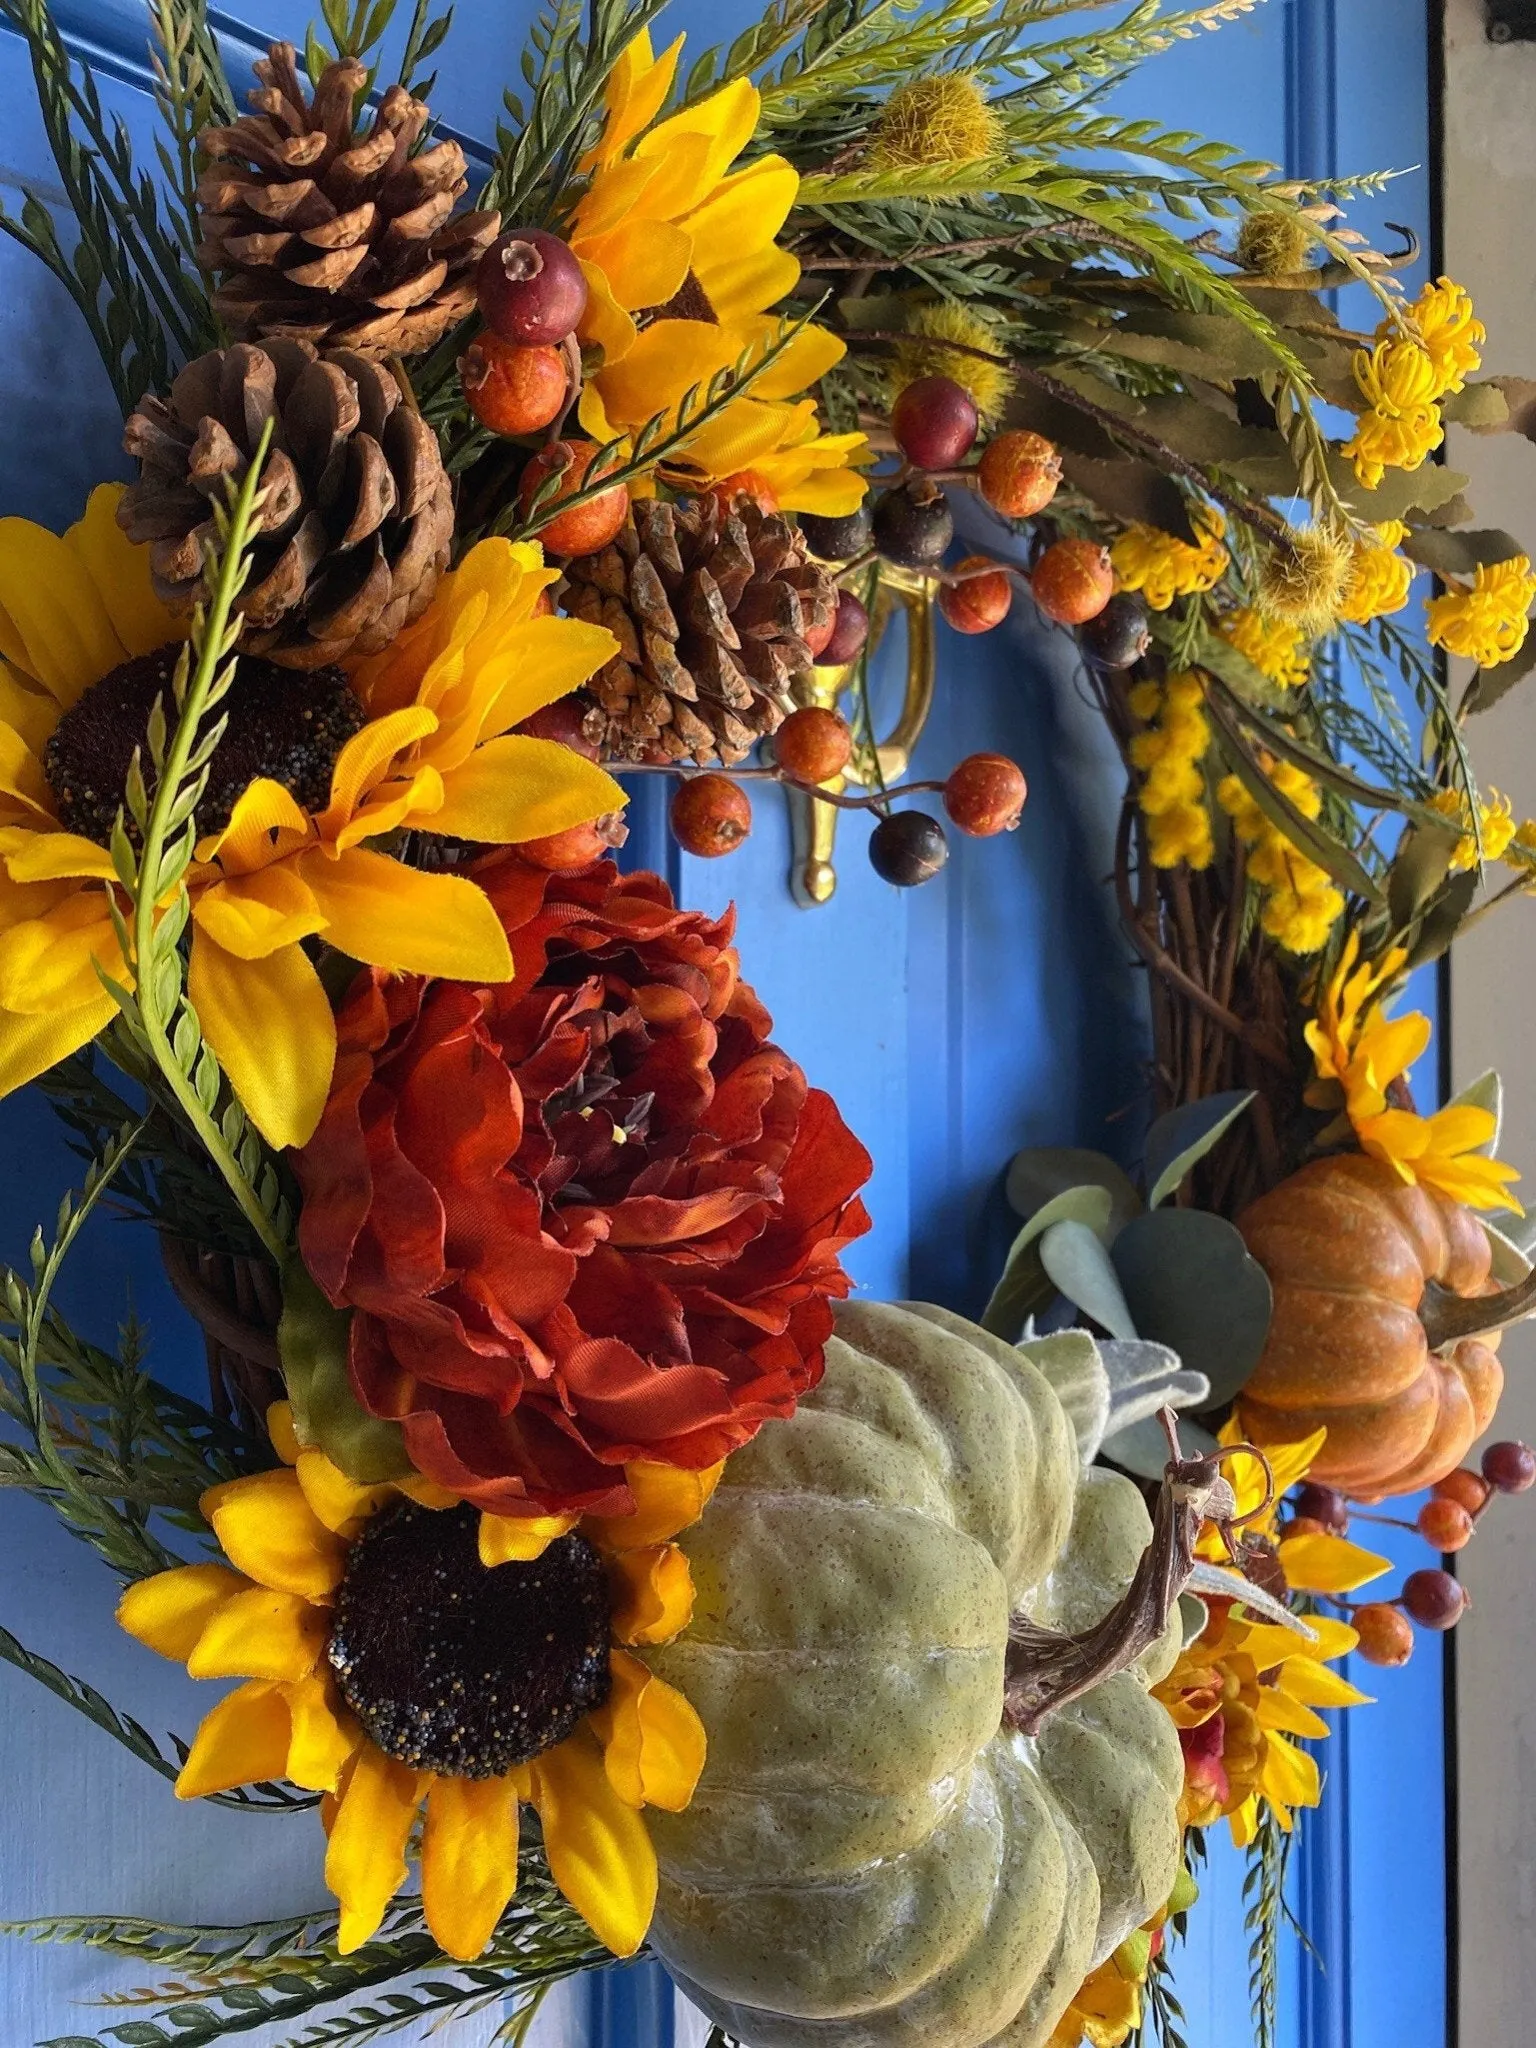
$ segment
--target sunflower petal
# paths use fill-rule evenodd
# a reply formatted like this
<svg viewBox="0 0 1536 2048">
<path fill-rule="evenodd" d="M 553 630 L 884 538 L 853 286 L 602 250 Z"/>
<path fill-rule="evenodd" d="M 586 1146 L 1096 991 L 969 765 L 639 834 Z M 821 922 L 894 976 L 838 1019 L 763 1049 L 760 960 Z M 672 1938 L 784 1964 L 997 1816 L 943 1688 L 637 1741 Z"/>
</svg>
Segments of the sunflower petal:
<svg viewBox="0 0 1536 2048">
<path fill-rule="evenodd" d="M 584 1527 L 605 1552 L 644 1548 L 668 1541 L 697 1520 L 714 1493 L 725 1467 L 723 1462 L 697 1472 L 650 1461 L 634 1461 L 625 1467 L 625 1478 L 636 1504 L 632 1515 L 610 1518 L 587 1517 Z"/>
<path fill-rule="evenodd" d="M 288 790 L 272 779 L 261 778 L 248 785 L 236 802 L 229 821 L 222 831 L 199 842 L 196 858 L 205 862 L 216 860 L 227 875 L 242 875 L 264 868 L 302 844 L 311 836 L 309 817 Z"/>
<path fill-rule="evenodd" d="M 530 736 L 511 734 L 481 744 L 465 764 L 444 776 L 444 806 L 430 820 L 431 829 L 440 834 L 492 845 L 547 837 L 624 807 L 629 799 L 614 778 L 564 745 Z"/>
<path fill-rule="evenodd" d="M 285 1465 L 296 1467 L 302 1447 L 297 1437 L 291 1403 L 286 1400 L 272 1402 L 266 1411 L 265 1420 L 269 1438 L 276 1453 Z"/>
<path fill-rule="evenodd" d="M 327 918 L 327 935 L 332 943 L 356 959 L 394 971 L 476 982 L 503 982 L 511 979 L 512 965 L 508 942 L 489 900 L 473 882 L 455 875 L 422 873 L 366 848 L 353 848 L 332 861 L 323 854 L 305 855 L 303 871 Z M 321 1093 L 322 1106 L 331 1068 L 328 1061 Z"/>
<path fill-rule="evenodd" d="M 671 1641 L 690 1624 L 696 1596 L 687 1556 L 676 1544 L 667 1543 L 644 1549 L 626 1549 L 610 1557 L 609 1567 L 612 1607 L 611 1623 L 615 1639 L 628 1645 L 660 1644 Z"/>
<path fill-rule="evenodd" d="M 1261 1688 L 1255 1715 L 1261 1728 L 1272 1731 L 1280 1731 L 1306 1739 L 1320 1739 L 1329 1735 L 1329 1725 L 1306 1704 L 1292 1698 L 1282 1686 Z"/>
<path fill-rule="evenodd" d="M 229 1561 L 260 1586 L 313 1600 L 327 1600 L 340 1583 L 344 1565 L 344 1547 L 308 1505 L 295 1472 L 285 1467 L 226 1482 L 203 1493 L 200 1505 Z"/>
<path fill-rule="evenodd" d="M 1284 1538 L 1278 1546 L 1279 1560 L 1288 1584 L 1295 1590 L 1332 1594 L 1347 1593 L 1377 1578 L 1390 1569 L 1390 1561 L 1340 1537 L 1325 1533 L 1305 1533 Z"/>
<path fill-rule="evenodd" d="M 508 1778 L 473 1781 L 441 1776 L 433 1781 L 428 1797 L 421 1855 L 422 1902 L 428 1927 L 441 1948 L 459 1960 L 470 1961 L 481 1955 L 515 1890 L 518 1873 L 517 1796 Z"/>
<path fill-rule="evenodd" d="M 185 1664 L 217 1610 L 234 1596 L 249 1589 L 250 1580 L 218 1563 L 203 1563 L 162 1572 L 127 1587 L 119 1602 L 116 1615 L 120 1626 L 137 1641 L 164 1657 Z"/>
<path fill-rule="evenodd" d="M 623 356 L 633 344 L 638 331 L 634 321 L 617 300 L 601 267 L 581 257 L 580 266 L 588 287 L 588 298 L 580 329 L 583 342 L 602 349 L 604 361 L 613 362 Z"/>
<path fill-rule="evenodd" d="M 16 843 L 5 854 L 5 868 L 13 880 L 21 883 L 61 879 L 95 879 L 111 881 L 116 874 L 110 852 L 80 835 L 60 831 L 19 834 Z"/>
<path fill-rule="evenodd" d="M 373 720 L 345 744 L 333 768 L 330 804 L 315 822 L 321 837 L 330 840 L 351 818 L 363 796 L 379 782 L 399 754 L 437 731 L 438 719 L 432 710 L 420 705 L 412 705 Z"/>
<path fill-rule="evenodd" d="M 335 1018 L 317 973 L 299 945 L 286 946 L 261 960 L 242 960 L 219 945 L 205 928 L 194 933 L 187 989 L 204 1034 L 247 1113 L 268 1142 L 279 1148 L 302 1145 L 312 1136 L 326 1103 L 335 1059 Z"/>
<path fill-rule="evenodd" d="M 480 1516 L 478 1550 L 481 1563 L 489 1570 L 510 1562 L 529 1562 L 541 1556 L 548 1545 L 575 1526 L 578 1518 L 574 1516 L 512 1517 L 485 1512 Z"/>
<path fill-rule="evenodd" d="M 79 1006 L 30 1016 L 0 1010 L 0 1096 L 6 1095 L 49 1070 L 98 1036 L 117 1014 L 116 1003 L 104 990 L 98 998 Z"/>
<path fill-rule="evenodd" d="M 642 1816 L 615 1791 L 607 1775 L 598 1742 L 589 1730 L 583 1729 L 528 1765 L 533 1797 L 541 1818 L 549 1868 L 558 1888 L 603 1943 L 619 1956 L 634 1955 L 643 1940 L 654 1911 L 657 1887 L 656 1854 Z"/>
<path fill-rule="evenodd" d="M 326 1882 L 341 1906 L 338 1948 L 343 1955 L 352 1953 L 375 1935 L 385 1912 L 407 1875 L 406 1846 L 430 1778 L 402 1765 L 368 1744 L 360 1751 L 337 1808 L 325 1862 Z"/>
<path fill-rule="evenodd" d="M 1321 1779 L 1318 1765 L 1311 1755 L 1297 1748 L 1282 1736 L 1269 1735 L 1265 1744 L 1265 1753 L 1260 1775 L 1260 1788 L 1268 1800 L 1279 1809 L 1300 1806 L 1315 1807 L 1321 1799 Z"/>
<path fill-rule="evenodd" d="M 682 1694 L 653 1675 L 643 1663 L 619 1650 L 609 1656 L 612 1686 L 608 1703 L 591 1716 L 591 1726 L 603 1748 L 604 1767 L 613 1790 L 630 1806 L 652 1805 L 674 1812 L 683 1810 L 693 1797 L 706 1757 L 706 1734 L 697 1713 Z"/>
<path fill-rule="evenodd" d="M 319 933 L 326 923 L 312 892 L 287 862 L 219 882 L 197 894 L 192 913 L 199 926 L 227 953 L 242 961 L 265 959 L 282 947 Z"/>
<path fill-rule="evenodd" d="M 287 1779 L 309 1791 L 335 1792 L 346 1766 L 363 1739 L 356 1725 L 339 1717 L 332 1706 L 329 1688 L 322 1677 L 314 1676 L 285 1685 L 282 1689 L 290 1715 L 291 1733 L 285 1772 Z"/>
<path fill-rule="evenodd" d="M 307 1504 L 327 1529 L 350 1542 L 379 1508 L 398 1496 L 398 1490 L 391 1482 L 369 1485 L 352 1480 L 318 1449 L 300 1449 L 294 1470 Z"/>
<path fill-rule="evenodd" d="M 105 890 L 93 884 L 71 890 L 42 915 L 14 925 L 0 934 L 0 1006 L 24 1014 L 81 1010 L 105 997 L 97 969 L 122 980 L 125 969 Z"/>
<path fill-rule="evenodd" d="M 326 1614 L 296 1593 L 275 1592 L 260 1584 L 226 1598 L 215 1610 L 186 1665 L 194 1679 L 235 1678 L 295 1682 L 312 1675 L 324 1649 L 327 1631 Z"/>
<path fill-rule="evenodd" d="M 23 518 L 0 518 L 0 610 L 5 615 L 0 650 L 68 709 L 89 686 L 120 665 L 126 655 L 85 563 L 66 540 Z"/>
<path fill-rule="evenodd" d="M 1287 1666 L 1284 1675 L 1285 1690 L 1293 1697 L 1315 1707 L 1342 1707 L 1373 1703 L 1373 1697 L 1363 1693 L 1334 1670 L 1309 1658 L 1294 1658 Z"/>
<path fill-rule="evenodd" d="M 291 1728 L 288 1706 L 278 1685 L 259 1681 L 241 1686 L 212 1709 L 200 1726 L 175 1785 L 176 1797 L 191 1800 L 247 1784 L 281 1779 L 287 1767 Z"/>
<path fill-rule="evenodd" d="M 117 511 L 126 487 L 116 483 L 99 485 L 91 492 L 83 518 L 67 530 L 64 539 L 83 563 L 110 620 L 112 629 L 126 656 L 138 657 L 186 636 L 188 620 L 172 615 L 153 590 L 149 546 L 132 543 L 117 522 Z"/>
</svg>

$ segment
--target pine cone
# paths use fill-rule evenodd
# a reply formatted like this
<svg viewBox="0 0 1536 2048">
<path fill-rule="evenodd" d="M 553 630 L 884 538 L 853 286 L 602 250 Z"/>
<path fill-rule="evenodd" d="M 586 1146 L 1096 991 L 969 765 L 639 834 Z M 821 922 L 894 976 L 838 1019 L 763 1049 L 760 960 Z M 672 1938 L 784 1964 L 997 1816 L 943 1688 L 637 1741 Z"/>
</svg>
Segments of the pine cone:
<svg viewBox="0 0 1536 2048">
<path fill-rule="evenodd" d="M 613 545 L 567 563 L 564 607 L 571 615 L 610 628 L 621 649 L 586 686 L 605 716 L 604 751 L 609 759 L 735 764 L 793 708 L 790 683 L 813 662 L 806 636 L 828 626 L 836 605 L 836 588 L 791 523 L 744 500 L 727 510 L 715 496 L 678 502 L 639 501 Z"/>
<path fill-rule="evenodd" d="M 381 648 L 425 609 L 448 562 L 454 526 L 452 491 L 435 435 L 406 400 L 390 372 L 351 351 L 320 354 L 306 342 L 270 339 L 262 348 L 247 343 L 204 355 L 178 374 L 167 400 L 147 396 L 128 421 L 123 445 L 141 464 L 141 477 L 123 496 L 117 518 L 132 541 L 150 544 L 154 588 L 172 609 L 191 610 L 215 533 L 209 504 L 243 477 L 266 419 L 276 418 L 254 567 L 240 604 L 248 625 L 243 647 L 282 665 L 308 669 Z"/>
<path fill-rule="evenodd" d="M 223 274 L 213 302 L 233 333 L 244 339 L 288 338 L 375 355 L 411 355 L 431 348 L 474 307 L 476 263 L 501 228 L 496 212 L 453 212 L 467 185 L 465 154 L 457 143 L 443 139 L 413 153 L 430 121 L 430 109 L 396 84 L 387 91 L 364 133 L 354 128 L 354 111 L 369 74 L 356 59 L 334 60 L 309 97 L 291 44 L 277 41 L 254 67 L 261 85 L 248 96 L 253 114 L 200 135 L 201 149 L 214 162 L 197 187 L 204 236 L 199 257 L 208 270 Z"/>
</svg>

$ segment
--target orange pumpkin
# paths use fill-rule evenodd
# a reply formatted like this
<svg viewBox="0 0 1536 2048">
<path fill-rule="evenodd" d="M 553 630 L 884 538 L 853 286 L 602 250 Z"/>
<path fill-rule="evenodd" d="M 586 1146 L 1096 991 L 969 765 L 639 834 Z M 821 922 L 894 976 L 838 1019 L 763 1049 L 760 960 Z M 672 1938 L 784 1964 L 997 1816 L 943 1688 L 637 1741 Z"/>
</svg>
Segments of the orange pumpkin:
<svg viewBox="0 0 1536 2048">
<path fill-rule="evenodd" d="M 1274 1311 L 1266 1348 L 1239 1400 L 1241 1427 L 1258 1445 L 1298 1440 L 1326 1425 L 1327 1440 L 1310 1473 L 1313 1478 L 1365 1499 L 1412 1492 L 1451 1472 L 1492 1419 L 1504 1383 L 1493 1329 L 1506 1319 L 1490 1278 L 1491 1250 L 1486 1232 L 1473 1212 L 1433 1190 L 1403 1183 L 1390 1168 L 1358 1153 L 1312 1161 L 1246 1209 L 1237 1227 L 1274 1286 Z"/>
</svg>

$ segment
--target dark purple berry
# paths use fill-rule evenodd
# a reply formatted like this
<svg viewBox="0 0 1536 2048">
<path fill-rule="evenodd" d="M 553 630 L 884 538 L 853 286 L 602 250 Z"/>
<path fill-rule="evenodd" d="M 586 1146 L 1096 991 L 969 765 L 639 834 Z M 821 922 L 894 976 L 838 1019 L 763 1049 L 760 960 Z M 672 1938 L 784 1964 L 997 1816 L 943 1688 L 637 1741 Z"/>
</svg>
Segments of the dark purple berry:
<svg viewBox="0 0 1536 2048">
<path fill-rule="evenodd" d="M 880 555 L 893 564 L 913 568 L 933 567 L 942 559 L 953 537 L 953 520 L 943 489 L 931 480 L 920 476 L 881 494 L 875 504 L 872 516 L 875 545 Z"/>
<path fill-rule="evenodd" d="M 934 878 L 948 859 L 948 845 L 941 826 L 924 812 L 913 810 L 893 813 L 877 822 L 868 844 L 870 862 L 882 879 L 897 887 L 915 887 Z"/>
<path fill-rule="evenodd" d="M 1314 1482 L 1307 1482 L 1299 1486 L 1294 1497 L 1294 1510 L 1297 1515 L 1316 1521 L 1333 1534 L 1344 1535 L 1349 1527 L 1349 1509 L 1344 1496 L 1334 1488 Z"/>
<path fill-rule="evenodd" d="M 1501 1441 L 1487 1447 L 1482 1456 L 1481 1465 L 1483 1476 L 1496 1491 L 1509 1494 L 1525 1492 L 1536 1482 L 1536 1451 L 1519 1441 Z"/>
<path fill-rule="evenodd" d="M 1401 1597 L 1404 1609 L 1420 1626 L 1437 1631 L 1449 1630 L 1458 1622 L 1468 1603 L 1468 1598 L 1460 1582 L 1450 1574 L 1440 1569 L 1422 1569 L 1411 1574 L 1404 1584 Z"/>
<path fill-rule="evenodd" d="M 845 589 L 839 592 L 837 608 L 830 636 L 816 659 L 821 666 L 837 666 L 852 662 L 862 650 L 868 637 L 870 622 L 866 607 L 853 592 Z"/>
<path fill-rule="evenodd" d="M 808 549 L 818 559 L 831 562 L 845 562 L 865 553 L 872 545 L 872 528 L 869 504 L 867 500 L 853 512 L 838 516 L 827 516 L 804 513 L 798 514 L 798 523 Z"/>
<path fill-rule="evenodd" d="M 1119 670 L 1129 668 L 1144 655 L 1150 643 L 1148 612 L 1144 601 L 1137 593 L 1123 592 L 1113 596 L 1102 611 L 1079 629 L 1079 641 L 1088 657 L 1104 669 Z"/>
</svg>

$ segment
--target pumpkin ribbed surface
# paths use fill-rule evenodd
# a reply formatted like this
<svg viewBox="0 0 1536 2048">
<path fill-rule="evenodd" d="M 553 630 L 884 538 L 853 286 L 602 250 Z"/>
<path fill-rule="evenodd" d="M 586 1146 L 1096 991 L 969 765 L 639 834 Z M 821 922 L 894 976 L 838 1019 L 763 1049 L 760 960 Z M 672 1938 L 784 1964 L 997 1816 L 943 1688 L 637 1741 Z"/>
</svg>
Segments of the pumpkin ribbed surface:
<svg viewBox="0 0 1536 2048">
<path fill-rule="evenodd" d="M 698 1594 L 692 1628 L 649 1660 L 699 1708 L 709 1734 L 708 1764 L 691 1808 L 653 1819 L 662 1883 L 651 1941 L 685 1991 L 730 2034 L 758 2048 L 1040 2047 L 1088 1970 L 1163 1903 L 1177 1873 L 1180 1750 L 1170 1719 L 1146 1692 L 1173 1656 L 1170 1642 L 1051 1717 L 1033 1742 L 1000 1725 L 1009 1614 L 1072 1632 L 1100 1618 L 1126 1588 L 1151 1531 L 1139 1493 L 1113 1474 L 1080 1471 L 1072 1424 L 1047 1379 L 1027 1357 L 940 1310 L 843 1304 L 818 1390 L 732 1458 L 710 1508 L 685 1539 Z"/>
<path fill-rule="evenodd" d="M 1240 1400 L 1241 1426 L 1259 1445 L 1298 1440 L 1325 1426 L 1329 1436 L 1311 1468 L 1312 1478 L 1363 1495 L 1409 1493 L 1453 1470 L 1492 1418 L 1503 1383 L 1493 1339 L 1464 1339 L 1443 1355 L 1431 1352 L 1418 1311 L 1430 1282 L 1458 1297 L 1489 1292 L 1490 1250 L 1487 1234 L 1473 1212 L 1433 1190 L 1402 1183 L 1390 1168 L 1363 1155 L 1347 1154 L 1310 1163 L 1244 1211 L 1237 1226 L 1274 1287 L 1273 1317 L 1265 1351 Z"/>
</svg>

